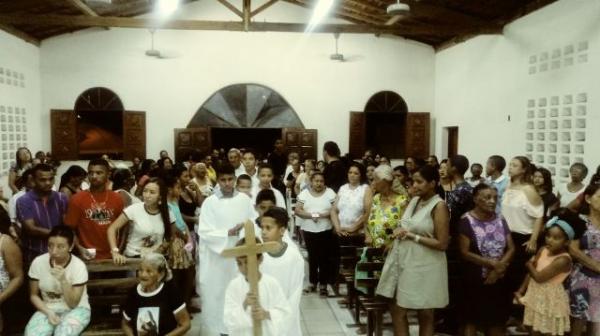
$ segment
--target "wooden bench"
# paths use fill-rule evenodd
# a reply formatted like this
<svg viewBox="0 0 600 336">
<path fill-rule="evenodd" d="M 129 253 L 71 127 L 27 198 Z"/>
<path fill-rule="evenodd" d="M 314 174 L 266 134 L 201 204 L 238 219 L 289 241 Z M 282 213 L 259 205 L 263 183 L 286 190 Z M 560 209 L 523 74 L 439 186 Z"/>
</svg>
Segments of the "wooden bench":
<svg viewBox="0 0 600 336">
<path fill-rule="evenodd" d="M 92 319 L 89 326 L 83 334 L 88 336 L 103 335 L 123 335 L 121 328 L 121 307 L 131 289 L 136 286 L 138 282 L 135 276 L 130 275 L 137 270 L 141 260 L 139 259 L 127 259 L 126 265 L 115 265 L 111 259 L 106 260 L 95 260 L 86 262 L 89 278 L 87 285 L 87 289 L 91 308 L 92 308 Z"/>
<path fill-rule="evenodd" d="M 383 254 L 383 249 L 368 248 L 366 252 L 366 261 L 359 261 L 356 265 L 356 271 L 366 273 L 367 276 L 361 279 L 356 279 L 356 286 L 366 289 L 366 293 L 356 289 L 353 290 L 355 296 L 351 299 L 354 301 L 352 306 L 355 323 L 361 328 L 358 333 L 365 333 L 370 336 L 374 334 L 378 336 L 382 335 L 383 323 L 383 313 L 388 310 L 388 302 L 375 296 L 375 292 L 379 281 L 379 275 L 384 265 Z M 365 325 L 360 322 L 361 312 L 365 312 L 367 316 L 366 331 Z"/>
<path fill-rule="evenodd" d="M 346 286 L 346 298 L 338 301 L 341 306 L 345 307 L 352 308 L 353 298 L 355 295 L 354 290 L 354 277 L 356 264 L 359 260 L 362 249 L 355 246 L 340 246 L 340 263 L 339 278 L 338 282 L 343 282 Z"/>
</svg>

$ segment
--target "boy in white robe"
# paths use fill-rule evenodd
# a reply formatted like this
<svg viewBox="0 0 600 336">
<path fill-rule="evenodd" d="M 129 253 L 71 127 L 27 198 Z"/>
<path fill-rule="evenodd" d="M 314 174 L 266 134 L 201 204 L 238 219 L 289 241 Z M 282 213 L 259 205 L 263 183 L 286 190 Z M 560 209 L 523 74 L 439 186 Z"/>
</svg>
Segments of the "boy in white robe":
<svg viewBox="0 0 600 336">
<path fill-rule="evenodd" d="M 268 189 L 273 190 L 276 200 L 276 205 L 279 207 L 286 208 L 285 199 L 280 191 L 272 187 L 271 183 L 273 179 L 273 170 L 271 166 L 267 164 L 260 164 L 257 171 L 259 182 L 258 186 L 253 187 L 252 192 L 253 200 L 255 204 L 258 193 L 262 190 L 266 190 Z"/>
<path fill-rule="evenodd" d="M 264 253 L 261 265 L 261 270 L 264 275 L 269 275 L 277 279 L 290 305 L 292 312 L 290 323 L 290 328 L 288 332 L 281 334 L 283 336 L 302 336 L 300 321 L 300 302 L 303 290 L 304 270 L 305 262 L 296 245 L 285 241 L 285 235 L 287 231 L 288 218 L 287 211 L 282 208 L 275 207 L 266 211 L 260 219 L 262 231 L 262 238 L 264 242 L 277 242 L 282 246 L 280 250 L 274 253 Z"/>
<path fill-rule="evenodd" d="M 260 219 L 265 212 L 270 209 L 276 206 L 276 201 L 274 192 L 270 189 L 265 189 L 258 192 L 256 197 L 256 201 L 255 205 L 256 215 L 254 222 L 255 224 L 255 232 L 256 236 L 261 237 L 261 228 Z M 297 246 L 293 241 L 287 229 L 284 235 L 283 241 L 297 248 Z M 245 237 L 245 231 L 243 227 L 237 237 L 241 238 Z"/>
<path fill-rule="evenodd" d="M 252 220 L 255 216 L 251 200 L 248 196 L 234 190 L 235 177 L 233 166 L 226 164 L 219 168 L 217 174 L 219 189 L 205 200 L 202 206 L 198 226 L 199 241 L 198 252 L 199 256 L 198 285 L 202 306 L 201 319 L 206 328 L 213 333 L 226 334 L 227 330 L 223 321 L 224 294 L 227 284 L 236 276 L 237 272 L 234 263 L 220 255 L 223 250 L 235 246 L 239 232 L 247 220 Z"/>
<path fill-rule="evenodd" d="M 291 309 L 287 300 L 277 280 L 268 275 L 259 273 L 259 297 L 251 293 L 249 284 L 247 280 L 248 268 L 246 257 L 237 257 L 236 261 L 238 269 L 241 273 L 230 282 L 225 293 L 224 321 L 227 328 L 229 336 L 253 336 L 253 320 L 256 319 L 262 321 L 262 336 L 282 336 L 288 333 L 290 326 Z M 258 258 L 259 264 L 263 261 L 262 254 L 258 254 Z M 237 245 L 243 245 L 246 239 L 241 239 Z M 257 243 L 261 243 L 257 237 Z"/>
</svg>

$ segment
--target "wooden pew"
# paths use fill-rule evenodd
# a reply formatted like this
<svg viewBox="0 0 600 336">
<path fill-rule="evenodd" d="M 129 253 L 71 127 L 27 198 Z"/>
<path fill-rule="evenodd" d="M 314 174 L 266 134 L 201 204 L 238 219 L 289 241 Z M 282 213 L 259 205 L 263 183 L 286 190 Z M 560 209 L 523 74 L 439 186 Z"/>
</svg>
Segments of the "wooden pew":
<svg viewBox="0 0 600 336">
<path fill-rule="evenodd" d="M 355 246 L 340 246 L 340 259 L 339 282 L 345 283 L 347 291 L 345 299 L 339 300 L 338 302 L 341 306 L 345 306 L 352 309 L 355 295 L 354 279 L 356 264 L 360 257 L 360 252 L 362 249 Z"/>
<path fill-rule="evenodd" d="M 383 249 L 379 248 L 368 248 L 366 251 L 366 261 L 359 261 L 356 265 L 356 270 L 360 272 L 365 272 L 367 277 L 360 279 L 356 279 L 356 286 L 366 289 L 366 293 L 354 288 L 354 295 L 351 309 L 353 310 L 354 319 L 356 324 L 348 326 L 350 327 L 361 326 L 359 333 L 364 332 L 365 325 L 360 322 L 361 311 L 367 313 L 366 333 L 371 336 L 374 332 L 377 336 L 382 334 L 383 318 L 383 314 L 388 308 L 388 303 L 376 297 L 375 293 L 379 280 L 379 275 L 383 267 L 384 263 Z M 360 255 L 363 251 L 359 250 Z"/>
<path fill-rule="evenodd" d="M 140 259 L 127 259 L 126 265 L 115 265 L 111 259 L 106 260 L 95 260 L 86 262 L 89 276 L 89 280 L 87 284 L 87 288 L 91 309 L 92 307 L 92 319 L 89 326 L 83 334 L 87 336 L 123 335 L 120 325 L 122 316 L 121 311 L 121 305 L 125 300 L 130 290 L 138 284 L 137 279 L 131 273 L 136 271 L 141 261 Z"/>
</svg>

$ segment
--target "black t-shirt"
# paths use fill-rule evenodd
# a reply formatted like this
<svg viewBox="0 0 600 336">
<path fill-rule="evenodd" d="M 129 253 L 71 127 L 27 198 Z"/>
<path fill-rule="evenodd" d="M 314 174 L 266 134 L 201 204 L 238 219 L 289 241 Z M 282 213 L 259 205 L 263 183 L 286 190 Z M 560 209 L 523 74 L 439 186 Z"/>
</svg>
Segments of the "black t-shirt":
<svg viewBox="0 0 600 336">
<path fill-rule="evenodd" d="M 348 171 L 346 165 L 340 160 L 334 160 L 329 163 L 325 168 L 323 173 L 325 181 L 325 185 L 330 188 L 337 193 L 342 185 L 347 184 L 347 175 Z"/>
<path fill-rule="evenodd" d="M 123 314 L 125 319 L 129 321 L 129 324 L 134 331 L 135 335 L 164 335 L 175 329 L 177 325 L 175 314 L 185 308 L 185 303 L 170 281 L 161 285 L 157 290 L 152 293 L 143 293 L 139 285 L 132 289 L 125 304 Z"/>
</svg>

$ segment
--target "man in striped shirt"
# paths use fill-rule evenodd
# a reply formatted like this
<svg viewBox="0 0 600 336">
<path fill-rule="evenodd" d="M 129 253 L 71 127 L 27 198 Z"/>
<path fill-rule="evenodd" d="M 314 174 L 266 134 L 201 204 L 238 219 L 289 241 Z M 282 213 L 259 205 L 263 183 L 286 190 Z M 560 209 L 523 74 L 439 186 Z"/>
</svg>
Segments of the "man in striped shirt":
<svg viewBox="0 0 600 336">
<path fill-rule="evenodd" d="M 42 163 L 35 166 L 32 173 L 35 187 L 17 200 L 16 208 L 17 210 L 17 217 L 22 226 L 22 246 L 24 259 L 24 263 L 27 267 L 33 260 L 37 256 L 48 252 L 47 239 L 50 230 L 54 227 L 63 224 L 63 218 L 66 212 L 68 202 L 67 197 L 63 194 L 52 190 L 54 183 L 55 175 L 54 168 L 47 164 Z"/>
</svg>

